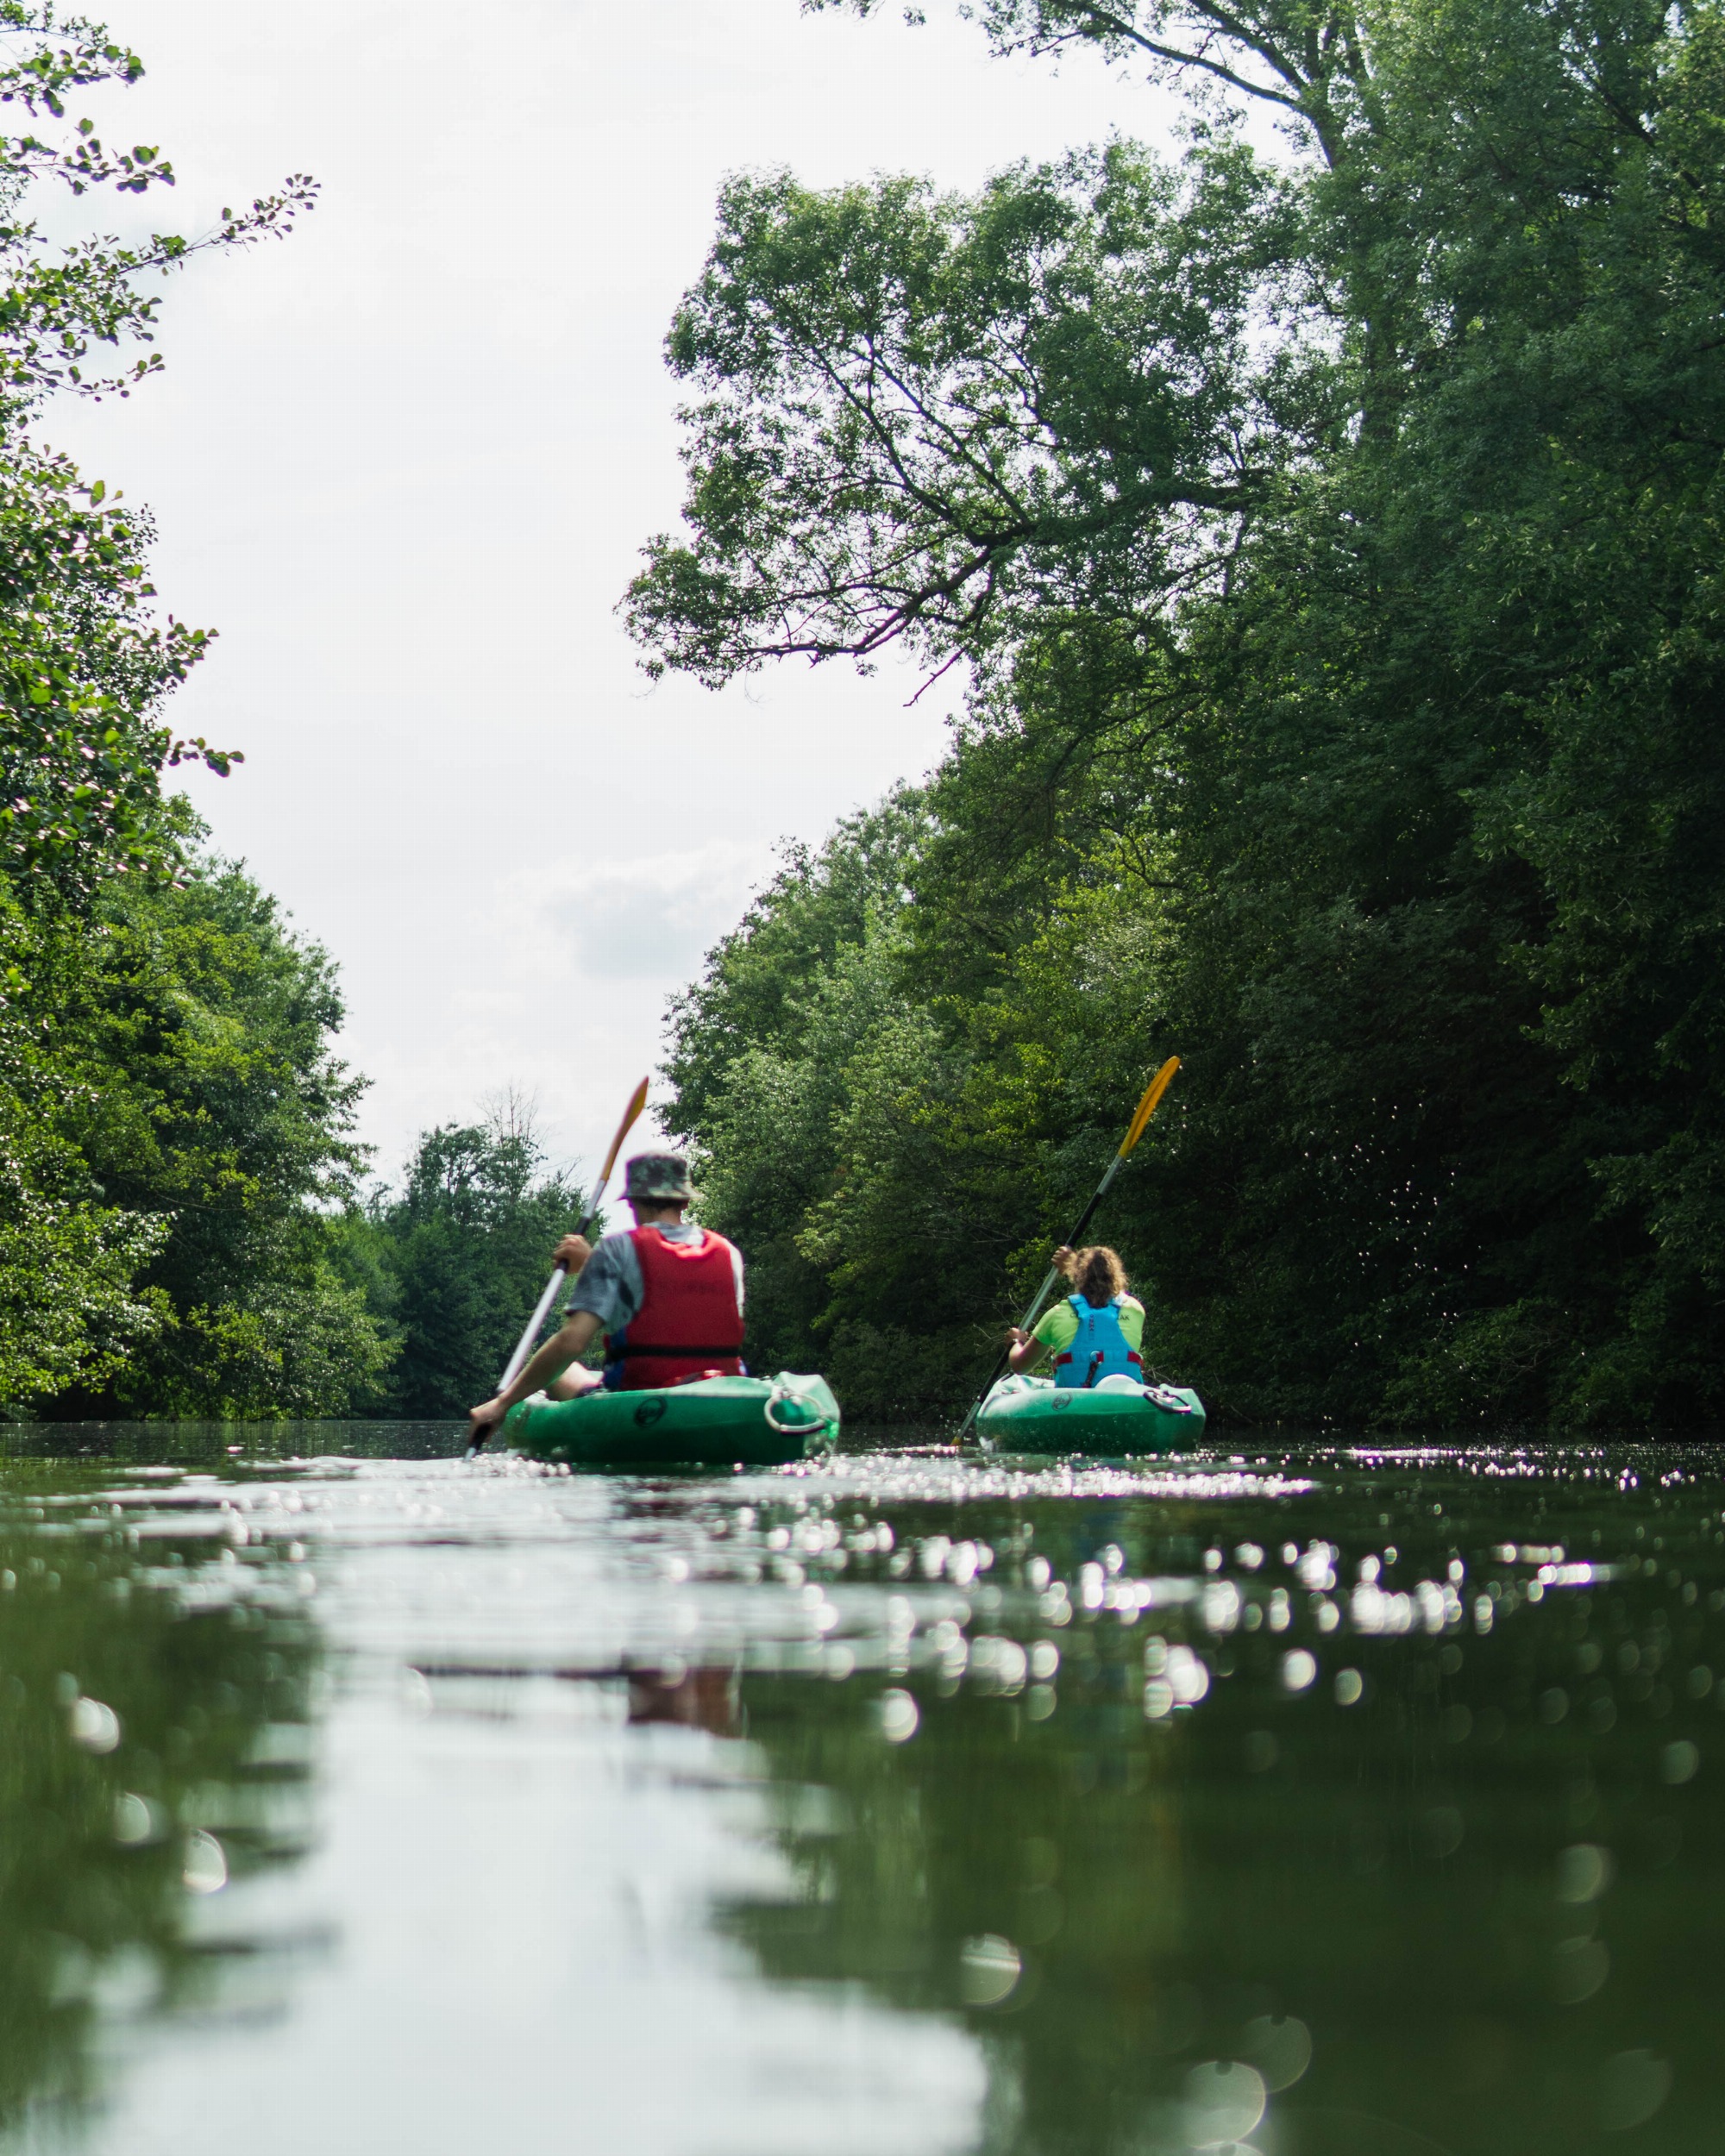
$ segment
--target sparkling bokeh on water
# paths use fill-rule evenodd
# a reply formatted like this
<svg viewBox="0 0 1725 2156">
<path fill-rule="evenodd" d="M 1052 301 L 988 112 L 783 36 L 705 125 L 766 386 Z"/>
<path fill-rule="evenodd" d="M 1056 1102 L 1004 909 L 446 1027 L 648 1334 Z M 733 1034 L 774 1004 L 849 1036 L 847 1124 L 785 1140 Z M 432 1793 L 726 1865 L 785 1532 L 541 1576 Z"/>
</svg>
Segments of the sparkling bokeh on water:
<svg viewBox="0 0 1725 2156">
<path fill-rule="evenodd" d="M 445 1426 L 14 1428 L 0 1482 L 0 2136 L 9 2147 L 110 2153 L 638 2150 L 648 2156 L 1168 2156 L 1241 2147 L 1267 2156 L 1565 2156 L 1578 2149 L 1709 2150 L 1725 2093 L 1716 2039 L 1725 1722 L 1725 1479 L 1705 1448 L 1311 1446 L 1111 1466 L 858 1448 L 801 1470 L 618 1478 L 461 1457 Z"/>
</svg>

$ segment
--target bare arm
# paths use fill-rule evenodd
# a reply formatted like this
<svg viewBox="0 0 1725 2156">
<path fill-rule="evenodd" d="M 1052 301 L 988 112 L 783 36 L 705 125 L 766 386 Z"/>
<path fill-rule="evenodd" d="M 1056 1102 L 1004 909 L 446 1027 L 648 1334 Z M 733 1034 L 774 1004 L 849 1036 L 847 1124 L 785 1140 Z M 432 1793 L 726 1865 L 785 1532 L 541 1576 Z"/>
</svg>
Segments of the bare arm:
<svg viewBox="0 0 1725 2156">
<path fill-rule="evenodd" d="M 1047 1344 L 1015 1326 L 1011 1329 L 1010 1337 L 1013 1344 L 1008 1352 L 1010 1368 L 1016 1373 L 1026 1371 L 1048 1350 Z M 1063 1244 L 1055 1250 L 1052 1262 L 1057 1269 L 1070 1282 L 1075 1269 L 1076 1254 L 1070 1247 Z"/>
<path fill-rule="evenodd" d="M 470 1411 L 471 1435 L 476 1442 L 503 1419 L 510 1408 L 551 1382 L 582 1356 L 599 1329 L 599 1319 L 592 1312 L 580 1311 L 568 1314 L 557 1333 L 536 1351 L 510 1388 Z"/>
<path fill-rule="evenodd" d="M 1009 1365 L 1015 1373 L 1021 1373 L 1028 1369 L 1046 1351 L 1045 1344 L 1017 1327 L 1013 1327 L 1010 1334 L 1013 1343 L 1008 1352 Z"/>
</svg>

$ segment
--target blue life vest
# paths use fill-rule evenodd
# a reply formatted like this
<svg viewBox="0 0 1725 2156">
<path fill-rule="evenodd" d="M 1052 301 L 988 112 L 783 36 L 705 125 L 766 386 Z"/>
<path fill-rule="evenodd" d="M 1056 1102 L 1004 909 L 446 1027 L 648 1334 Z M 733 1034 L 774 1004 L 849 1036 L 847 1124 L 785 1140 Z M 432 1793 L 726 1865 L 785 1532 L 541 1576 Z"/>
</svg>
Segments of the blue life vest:
<svg viewBox="0 0 1725 2156">
<path fill-rule="evenodd" d="M 1129 1345 L 1119 1319 L 1121 1297 L 1098 1309 L 1082 1296 L 1075 1294 L 1067 1299 L 1078 1320 L 1078 1332 L 1069 1349 L 1055 1357 L 1057 1388 L 1091 1388 L 1107 1376 L 1122 1375 L 1141 1381 L 1143 1371 L 1140 1355 Z"/>
</svg>

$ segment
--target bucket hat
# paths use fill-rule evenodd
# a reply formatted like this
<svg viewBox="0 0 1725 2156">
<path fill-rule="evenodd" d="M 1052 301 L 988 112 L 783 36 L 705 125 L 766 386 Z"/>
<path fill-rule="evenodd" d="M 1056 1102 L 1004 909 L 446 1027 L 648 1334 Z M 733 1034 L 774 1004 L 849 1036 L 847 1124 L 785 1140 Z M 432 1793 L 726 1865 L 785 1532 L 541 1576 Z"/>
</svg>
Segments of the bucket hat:
<svg viewBox="0 0 1725 2156">
<path fill-rule="evenodd" d="M 690 1182 L 688 1163 L 683 1156 L 668 1152 L 653 1152 L 631 1156 L 625 1164 L 625 1199 L 649 1202 L 688 1202 L 694 1194 Z"/>
</svg>

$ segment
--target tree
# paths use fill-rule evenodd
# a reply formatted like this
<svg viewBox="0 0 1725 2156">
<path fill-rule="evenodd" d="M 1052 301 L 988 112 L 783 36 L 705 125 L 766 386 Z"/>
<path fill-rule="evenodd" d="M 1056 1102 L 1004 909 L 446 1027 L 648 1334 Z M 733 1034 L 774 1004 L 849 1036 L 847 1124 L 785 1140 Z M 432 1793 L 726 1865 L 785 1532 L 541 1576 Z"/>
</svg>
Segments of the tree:
<svg viewBox="0 0 1725 2156">
<path fill-rule="evenodd" d="M 185 1298 L 192 1216 L 172 1208 L 176 1178 L 198 1178 L 171 1140 L 154 1164 L 121 1163 L 116 1186 L 137 1171 L 123 1198 L 102 1188 L 102 1125 L 128 1106 L 147 1125 L 167 1098 L 105 1056 L 96 1012 L 118 985 L 105 964 L 121 945 L 179 937 L 202 902 L 239 887 L 193 869 L 183 893 L 172 890 L 191 836 L 185 818 L 162 799 L 160 775 L 191 756 L 225 772 L 231 754 L 176 737 L 163 718 L 164 700 L 206 650 L 207 635 L 154 614 L 146 557 L 150 521 L 34 441 L 28 431 L 52 393 L 122 396 L 160 364 L 154 352 L 92 372 L 97 348 L 150 346 L 160 297 L 148 287 L 197 254 L 285 233 L 316 191 L 303 175 L 198 238 L 159 232 L 135 247 L 98 234 L 57 243 L 31 213 L 33 192 L 62 187 L 79 199 L 110 188 L 130 197 L 174 184 L 173 170 L 155 147 L 111 147 L 69 105 L 84 91 L 136 81 L 142 64 L 97 25 L 19 0 L 0 0 L 0 97 L 20 127 L 0 139 L 0 1400 L 21 1406 L 81 1387 L 83 1398 L 141 1400 L 140 1372 L 168 1385 L 160 1400 L 297 1402 L 345 1397 L 333 1368 L 308 1387 L 283 1378 L 281 1335 L 293 1333 L 301 1358 L 335 1306 L 315 1293 L 248 1344 L 254 1377 L 211 1395 L 209 1357 L 198 1351 L 170 1383 L 163 1357 L 201 1321 Z M 143 1003 L 198 993 L 170 963 L 153 975 L 150 949 L 131 950 L 128 979 Z M 278 1250 L 249 1288 L 309 1279 L 304 1251 L 288 1268 Z M 338 1358 L 373 1337 L 351 1310 L 328 1344 Z M 206 1307 L 245 1292 L 229 1273 Z M 119 877 L 148 887 L 122 897 Z"/>
<path fill-rule="evenodd" d="M 717 681 L 787 653 L 864 658 L 894 639 L 971 674 L 969 711 L 932 791 L 888 970 L 894 993 L 925 1014 L 940 1099 L 1007 1097 L 1032 1069 L 1082 1072 L 1017 1125 L 1016 1162 L 1033 1182 L 1051 1138 L 1115 1120 L 1159 1051 L 1188 1057 L 1178 1106 L 1111 1230 L 1158 1279 L 1165 1353 L 1238 1411 L 1357 1420 L 1697 1421 L 1725 1408 L 1725 1106 L 1721 1087 L 1724 787 L 1716 574 L 1725 379 L 1716 364 L 1725 20 L 1718 9 L 1473 0 L 1452 9 L 1082 6 L 1072 0 L 994 0 L 979 12 L 998 49 L 1052 54 L 1079 39 L 1168 72 L 1193 95 L 1191 141 L 1172 168 L 1126 144 L 1002 175 L 970 202 L 894 180 L 815 197 L 782 176 L 729 188 L 710 265 L 673 326 L 671 364 L 692 382 L 687 534 L 656 543 L 630 604 L 649 660 Z M 1246 142 L 1240 99 L 1282 115 L 1289 150 L 1273 162 Z M 716 1037 L 693 1059 L 705 1099 L 734 1049 Z"/>
<path fill-rule="evenodd" d="M 381 1190 L 372 1200 L 357 1240 L 398 1336 L 398 1351 L 380 1401 L 388 1413 L 409 1418 L 459 1416 L 494 1390 L 499 1375 L 544 1284 L 551 1249 L 578 1221 L 583 1203 L 570 1175 L 546 1172 L 543 1148 L 519 1096 L 511 1094 L 498 1104 L 486 1125 L 440 1125 L 421 1135 L 399 1191 Z"/>
<path fill-rule="evenodd" d="M 367 1393 L 384 1363 L 385 1340 L 358 1288 L 340 1273 L 341 1213 L 352 1203 L 364 1156 L 349 1134 L 361 1086 L 330 1053 L 343 1012 L 328 957 L 288 932 L 274 904 L 235 868 L 212 862 L 190 867 L 173 886 L 128 879 L 112 884 L 90 917 L 36 924 L 22 1008 L 51 1044 L 26 1103 L 34 1127 L 47 1131 L 101 1200 L 98 1218 L 126 1225 L 137 1312 L 124 1352 L 85 1369 L 60 1410 L 225 1415 L 337 1414 Z"/>
<path fill-rule="evenodd" d="M 703 393 L 687 408 L 689 538 L 658 538 L 630 593 L 630 623 L 654 657 L 714 684 L 776 656 L 866 657 L 900 638 L 937 661 L 995 652 L 1044 607 L 1125 607 L 1208 576 L 1236 542 L 1240 518 L 1267 481 L 1270 450 L 1250 345 L 1249 304 L 1276 230 L 1276 189 L 1235 149 L 1194 158 L 1183 175 L 1119 142 L 1102 153 L 1004 175 L 972 202 L 897 179 L 820 196 L 781 176 L 728 182 L 707 272 L 681 307 L 667 346 L 673 371 Z"/>
<path fill-rule="evenodd" d="M 16 110 L 25 130 L 0 138 L 0 868 L 19 879 L 25 897 L 85 900 L 105 874 L 172 857 L 172 830 L 160 817 L 159 774 L 190 755 L 225 771 L 233 755 L 177 739 L 160 720 L 160 705 L 208 648 L 207 634 L 152 618 L 146 554 L 150 523 L 24 433 L 48 394 L 123 395 L 161 365 L 153 351 L 112 373 L 89 371 L 97 345 L 152 344 L 161 295 L 144 288 L 200 254 L 285 234 L 315 197 L 315 184 L 301 174 L 199 238 L 159 232 L 137 247 L 98 235 L 55 245 L 25 212 L 32 189 L 57 185 L 80 197 L 109 188 L 133 196 L 175 183 L 172 167 L 156 147 L 110 148 L 88 118 L 70 119 L 67 100 L 87 88 L 138 80 L 142 63 L 98 25 L 18 0 L 3 0 L 0 34 L 17 45 L 0 60 L 0 102 Z"/>
<path fill-rule="evenodd" d="M 699 1155 L 702 1218 L 739 1242 L 750 1257 L 747 1354 L 754 1367 L 826 1367 L 856 1413 L 910 1417 L 962 1403 L 999 1344 L 987 1317 L 1004 1277 L 1021 1294 L 1119 1132 L 1107 1137 L 1110 1084 L 1096 1082 L 1101 1030 L 1080 998 L 1063 993 L 1060 975 L 1078 945 L 1095 966 L 1104 929 L 1093 907 L 1072 898 L 1019 962 L 1032 1008 L 1013 998 L 919 994 L 914 938 L 929 926 L 929 900 L 910 901 L 942 839 L 924 794 L 903 788 L 880 811 L 846 821 L 817 855 L 796 850 L 736 931 L 711 954 L 704 977 L 675 1005 L 668 1073 L 677 1090 L 672 1125 Z"/>
</svg>

